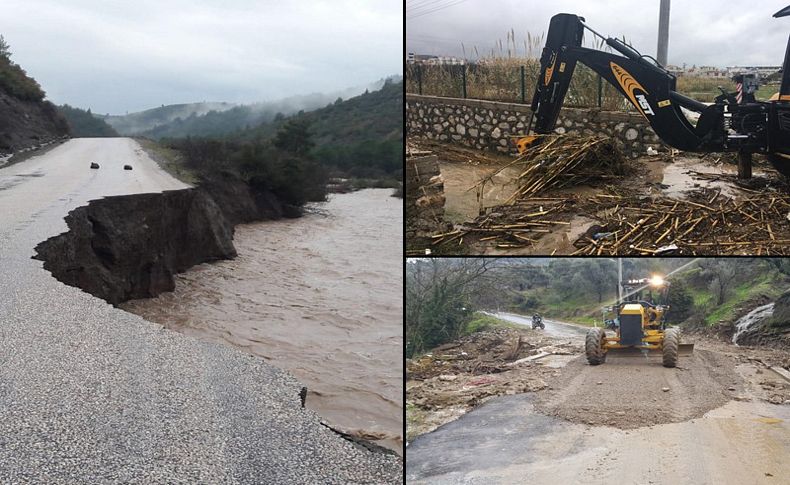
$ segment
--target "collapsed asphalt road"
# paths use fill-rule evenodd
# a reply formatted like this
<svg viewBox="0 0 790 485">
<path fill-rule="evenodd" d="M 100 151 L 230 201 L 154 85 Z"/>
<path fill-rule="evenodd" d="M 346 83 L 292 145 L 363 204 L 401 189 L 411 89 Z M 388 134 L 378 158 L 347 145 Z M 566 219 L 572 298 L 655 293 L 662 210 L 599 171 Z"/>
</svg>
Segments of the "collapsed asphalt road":
<svg viewBox="0 0 790 485">
<path fill-rule="evenodd" d="M 70 210 L 101 196 L 168 190 L 186 187 L 159 169 L 131 138 L 73 139 L 43 155 L 0 170 L 0 406 L 0 483 L 361 483 L 400 483 L 402 464 L 397 457 L 362 450 L 319 424 L 320 417 L 299 405 L 300 384 L 288 374 L 256 358 L 230 348 L 171 332 L 56 280 L 32 257 L 34 245 L 67 229 L 62 217 Z M 98 171 L 88 168 L 92 160 L 102 165 Z M 125 163 L 134 166 L 133 171 L 122 170 Z"/>
</svg>

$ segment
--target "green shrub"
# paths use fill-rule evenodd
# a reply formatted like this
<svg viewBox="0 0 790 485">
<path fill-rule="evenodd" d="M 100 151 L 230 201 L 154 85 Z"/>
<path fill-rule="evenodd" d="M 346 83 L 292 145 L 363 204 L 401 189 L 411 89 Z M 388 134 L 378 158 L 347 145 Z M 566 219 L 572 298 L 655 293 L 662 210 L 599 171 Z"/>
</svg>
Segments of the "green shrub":
<svg viewBox="0 0 790 485">
<path fill-rule="evenodd" d="M 40 101 L 44 99 L 45 93 L 34 79 L 28 76 L 24 70 L 19 66 L 11 61 L 9 57 L 0 55 L 0 87 L 10 95 L 19 99 L 27 101 Z"/>
</svg>

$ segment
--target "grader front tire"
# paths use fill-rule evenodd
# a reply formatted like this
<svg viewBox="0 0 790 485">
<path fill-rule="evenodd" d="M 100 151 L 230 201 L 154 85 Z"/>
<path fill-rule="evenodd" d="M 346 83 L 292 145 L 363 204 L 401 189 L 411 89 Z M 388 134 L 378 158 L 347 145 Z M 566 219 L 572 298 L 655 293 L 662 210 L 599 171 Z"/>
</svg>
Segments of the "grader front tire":
<svg viewBox="0 0 790 485">
<path fill-rule="evenodd" d="M 676 367 L 678 359 L 678 353 L 680 338 L 680 333 L 678 328 L 670 328 L 665 331 L 662 348 L 663 356 L 663 364 L 665 367 L 672 368 Z"/>
<path fill-rule="evenodd" d="M 602 328 L 593 328 L 588 331 L 585 342 L 585 349 L 588 362 L 591 365 L 598 365 L 605 362 L 606 354 L 603 345 L 604 343 L 605 333 Z"/>
</svg>

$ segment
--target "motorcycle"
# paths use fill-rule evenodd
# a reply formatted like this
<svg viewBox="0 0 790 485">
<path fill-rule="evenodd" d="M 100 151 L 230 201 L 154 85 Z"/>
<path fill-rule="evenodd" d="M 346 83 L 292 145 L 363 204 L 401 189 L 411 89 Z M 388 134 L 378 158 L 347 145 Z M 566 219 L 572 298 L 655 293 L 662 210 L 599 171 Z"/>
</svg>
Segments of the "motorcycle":
<svg viewBox="0 0 790 485">
<path fill-rule="evenodd" d="M 540 328 L 541 329 L 545 329 L 545 326 L 542 320 L 542 317 L 538 316 L 539 315 L 534 315 L 532 318 L 532 329 Z"/>
</svg>

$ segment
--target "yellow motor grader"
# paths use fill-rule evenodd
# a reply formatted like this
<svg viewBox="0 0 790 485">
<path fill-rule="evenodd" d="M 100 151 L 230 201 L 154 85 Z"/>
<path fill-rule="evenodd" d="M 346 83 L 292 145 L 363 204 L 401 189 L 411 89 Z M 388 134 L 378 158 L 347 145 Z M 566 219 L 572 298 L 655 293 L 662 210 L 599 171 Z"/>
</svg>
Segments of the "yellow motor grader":
<svg viewBox="0 0 790 485">
<path fill-rule="evenodd" d="M 592 365 L 598 365 L 605 362 L 607 354 L 622 351 L 662 351 L 664 367 L 676 367 L 679 355 L 693 353 L 693 344 L 680 344 L 680 329 L 676 327 L 668 327 L 665 316 L 669 308 L 667 301 L 669 283 L 659 276 L 649 278 L 632 280 L 622 283 L 626 296 L 611 309 L 617 317 L 609 320 L 604 319 L 615 332 L 615 336 L 608 336 L 603 327 L 596 327 L 589 330 L 586 337 L 585 349 L 588 362 Z M 661 304 L 655 304 L 652 291 L 657 289 Z"/>
</svg>

